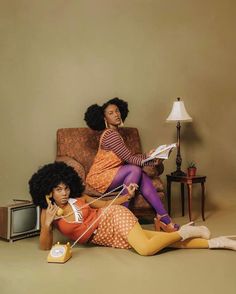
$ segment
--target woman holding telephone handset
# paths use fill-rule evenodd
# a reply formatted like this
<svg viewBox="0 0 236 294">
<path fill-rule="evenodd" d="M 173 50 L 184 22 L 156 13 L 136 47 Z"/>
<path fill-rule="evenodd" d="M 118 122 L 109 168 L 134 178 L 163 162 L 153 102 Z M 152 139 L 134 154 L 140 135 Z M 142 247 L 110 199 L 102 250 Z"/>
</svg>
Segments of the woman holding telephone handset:
<svg viewBox="0 0 236 294">
<path fill-rule="evenodd" d="M 111 204 L 112 200 L 106 201 L 95 199 L 85 194 L 81 195 L 84 188 L 81 179 L 73 169 L 62 162 L 58 162 L 46 165 L 33 175 L 29 182 L 30 190 L 34 203 L 42 208 L 41 219 L 40 248 L 45 249 L 50 249 L 53 242 L 53 236 L 52 229 L 54 224 L 63 234 L 67 235 L 70 239 L 75 240 L 75 237 L 82 233 L 88 225 L 98 217 L 103 209 Z M 116 199 L 113 204 L 122 204 L 128 201 L 133 196 L 137 186 L 134 184 L 127 187 L 128 193 Z M 86 234 L 81 241 L 82 243 L 88 241 L 92 236 L 99 223 L 97 221 Z M 116 210 L 119 211 L 121 207 L 117 206 Z"/>
<path fill-rule="evenodd" d="M 55 162 L 44 166 L 37 171 L 31 178 L 29 182 L 30 191 L 34 204 L 40 206 L 42 210 L 41 217 L 40 248 L 44 250 L 51 249 L 53 242 L 53 229 L 54 225 L 63 235 L 74 241 L 79 239 L 79 243 L 90 243 L 110 247 L 127 249 L 132 248 L 141 255 L 153 255 L 165 247 L 182 248 L 224 248 L 236 250 L 236 242 L 226 237 L 221 237 L 209 240 L 210 233 L 207 227 L 186 225 L 181 227 L 178 231 L 169 233 L 152 231 L 142 229 L 133 213 L 124 206 L 118 205 L 127 201 L 134 196 L 135 189 L 137 188 L 136 184 L 132 184 L 127 187 L 127 193 L 114 200 L 109 201 L 97 200 L 83 194 L 84 187 L 80 178 L 74 169 L 62 162 Z M 57 211 L 59 207 L 62 211 Z"/>
</svg>

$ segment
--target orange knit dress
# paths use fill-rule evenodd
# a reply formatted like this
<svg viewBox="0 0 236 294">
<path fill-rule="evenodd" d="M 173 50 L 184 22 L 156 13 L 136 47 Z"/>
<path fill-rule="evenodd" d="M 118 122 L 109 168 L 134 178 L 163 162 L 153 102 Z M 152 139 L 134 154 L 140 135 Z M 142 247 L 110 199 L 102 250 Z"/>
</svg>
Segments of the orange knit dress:
<svg viewBox="0 0 236 294">
<path fill-rule="evenodd" d="M 101 142 L 105 133 L 105 131 L 101 136 L 99 144 L 99 148 L 94 160 L 93 164 L 86 178 L 86 183 L 92 187 L 96 190 L 102 193 L 104 193 L 110 185 L 119 169 L 124 163 L 124 161 L 117 156 L 114 152 L 109 150 L 105 150 L 101 148 Z"/>
<path fill-rule="evenodd" d="M 110 129 L 106 129 L 101 136 L 99 144 L 99 148 L 89 172 L 86 178 L 86 183 L 101 193 L 105 192 L 111 184 L 120 167 L 126 163 L 133 164 L 139 166 L 143 166 L 142 162 L 147 156 L 143 154 L 132 154 L 125 144 L 125 143 L 118 131 Z M 153 165 L 149 162 L 143 165 Z"/>
</svg>

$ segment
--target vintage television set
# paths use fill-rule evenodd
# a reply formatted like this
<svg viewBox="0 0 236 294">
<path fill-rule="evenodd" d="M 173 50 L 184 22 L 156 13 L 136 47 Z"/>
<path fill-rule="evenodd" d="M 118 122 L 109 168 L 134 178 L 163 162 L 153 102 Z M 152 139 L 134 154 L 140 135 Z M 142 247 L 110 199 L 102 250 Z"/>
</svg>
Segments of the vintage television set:
<svg viewBox="0 0 236 294">
<path fill-rule="evenodd" d="M 9 241 L 14 241 L 19 239 L 26 238 L 32 236 L 39 235 L 40 229 L 40 208 L 29 201 L 24 201 L 20 202 L 17 202 L 3 206 L 0 205 L 0 237 Z"/>
</svg>

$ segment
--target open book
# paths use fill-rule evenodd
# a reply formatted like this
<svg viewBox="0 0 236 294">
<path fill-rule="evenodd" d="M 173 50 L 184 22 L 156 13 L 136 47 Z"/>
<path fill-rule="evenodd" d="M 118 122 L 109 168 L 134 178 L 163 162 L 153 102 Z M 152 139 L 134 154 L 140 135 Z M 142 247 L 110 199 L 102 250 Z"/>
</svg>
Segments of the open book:
<svg viewBox="0 0 236 294">
<path fill-rule="evenodd" d="M 170 154 L 173 149 L 173 148 L 177 147 L 177 144 L 175 143 L 167 145 L 161 145 L 146 159 L 141 162 L 144 163 L 157 158 L 160 159 L 168 159 Z"/>
</svg>

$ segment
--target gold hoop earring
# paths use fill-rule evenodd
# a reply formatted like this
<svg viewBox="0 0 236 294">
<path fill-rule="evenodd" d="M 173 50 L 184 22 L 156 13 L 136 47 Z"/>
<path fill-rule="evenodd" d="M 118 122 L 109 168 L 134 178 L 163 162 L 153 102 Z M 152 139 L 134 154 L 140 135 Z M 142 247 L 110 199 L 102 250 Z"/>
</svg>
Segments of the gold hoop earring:
<svg viewBox="0 0 236 294">
<path fill-rule="evenodd" d="M 105 127 L 108 128 L 108 124 L 106 119 L 104 119 Z"/>
<path fill-rule="evenodd" d="M 119 126 L 120 127 L 124 127 L 124 124 L 122 119 L 121 118 L 121 122 Z"/>
</svg>

